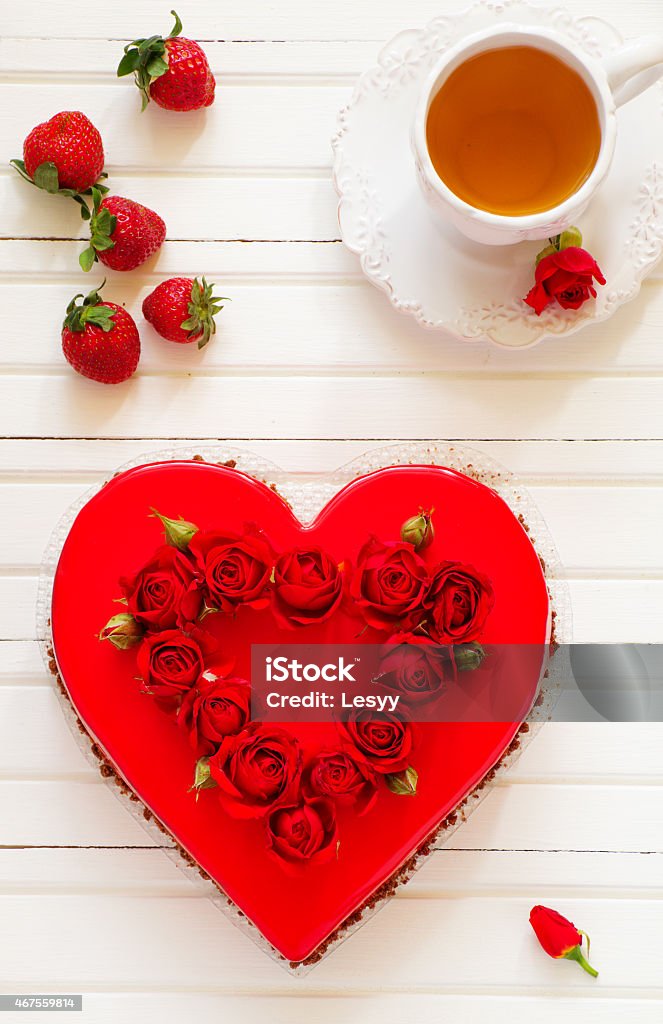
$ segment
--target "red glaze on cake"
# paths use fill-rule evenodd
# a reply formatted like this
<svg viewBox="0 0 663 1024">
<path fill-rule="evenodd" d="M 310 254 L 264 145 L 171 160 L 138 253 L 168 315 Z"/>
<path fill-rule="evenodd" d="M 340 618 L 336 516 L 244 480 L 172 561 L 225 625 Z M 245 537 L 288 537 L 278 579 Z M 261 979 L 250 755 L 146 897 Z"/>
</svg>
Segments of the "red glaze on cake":
<svg viewBox="0 0 663 1024">
<path fill-rule="evenodd" d="M 502 757 L 522 722 L 420 723 L 414 758 L 419 779 L 416 797 L 400 797 L 382 787 L 367 813 L 360 815 L 352 804 L 338 803 L 334 817 L 324 800 L 313 807 L 327 831 L 325 843 L 340 837 L 337 857 L 317 856 L 286 871 L 267 840 L 264 820 L 230 817 L 215 790 L 190 792 L 196 756 L 174 716 L 165 713 L 136 683 L 136 650 L 121 651 L 97 638 L 121 592 L 117 581 L 140 570 L 164 538 L 159 522 L 148 515 L 151 507 L 172 518 L 182 517 L 204 530 L 243 531 L 246 523 L 258 523 L 277 553 L 313 545 L 354 565 L 369 536 L 397 541 L 402 523 L 420 507 L 435 510 L 435 536 L 424 556 L 434 564 L 449 559 L 475 566 L 491 581 L 495 601 L 482 633 L 481 642 L 544 645 L 550 640 L 550 602 L 540 562 L 527 534 L 505 502 L 487 487 L 452 470 L 427 466 L 397 466 L 371 473 L 346 485 L 307 527 L 301 525 L 277 492 L 236 470 L 195 461 L 150 464 L 118 475 L 81 509 L 64 544 L 55 579 L 52 613 L 54 651 L 61 677 L 78 716 L 122 778 L 178 842 L 213 879 L 280 954 L 293 963 L 307 959 L 402 866 Z M 222 651 L 234 659 L 231 676 L 249 679 L 252 642 L 374 643 L 387 637 L 370 628 L 359 636 L 358 619 L 343 608 L 321 622 L 294 631 L 283 629 L 269 607 L 241 607 L 235 616 L 213 614 L 203 621 Z M 325 747 L 338 747 L 338 729 L 333 723 L 288 725 L 309 762 Z M 536 694 L 539 672 L 534 670 L 522 717 Z M 276 816 L 269 826 L 278 832 L 291 827 L 293 821 Z"/>
</svg>

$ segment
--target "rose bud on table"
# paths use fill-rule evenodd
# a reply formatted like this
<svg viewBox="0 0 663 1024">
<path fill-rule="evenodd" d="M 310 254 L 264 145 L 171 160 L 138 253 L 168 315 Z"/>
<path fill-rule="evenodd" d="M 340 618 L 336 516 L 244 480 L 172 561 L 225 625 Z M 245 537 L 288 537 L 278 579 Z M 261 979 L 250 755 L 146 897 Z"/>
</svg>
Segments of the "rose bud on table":
<svg viewBox="0 0 663 1024">
<path fill-rule="evenodd" d="M 579 930 L 568 920 L 553 909 L 538 905 L 533 907 L 530 913 L 530 922 L 543 949 L 551 957 L 557 959 L 563 958 L 577 961 L 583 969 L 593 977 L 598 977 L 598 972 L 588 963 L 581 950 L 583 935 L 587 940 L 587 951 L 589 955 L 590 942 L 589 937 L 583 932 Z"/>
</svg>

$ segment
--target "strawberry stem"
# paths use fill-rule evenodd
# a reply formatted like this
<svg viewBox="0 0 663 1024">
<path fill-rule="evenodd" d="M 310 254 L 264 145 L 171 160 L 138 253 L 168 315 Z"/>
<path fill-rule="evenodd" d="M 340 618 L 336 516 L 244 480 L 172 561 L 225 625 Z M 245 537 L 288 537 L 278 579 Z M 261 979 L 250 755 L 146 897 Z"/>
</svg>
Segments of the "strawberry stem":
<svg viewBox="0 0 663 1024">
<path fill-rule="evenodd" d="M 102 180 L 107 179 L 107 174 L 103 171 L 94 186 L 82 191 L 66 188 L 60 188 L 57 167 L 53 162 L 45 161 L 37 167 L 32 178 L 28 173 L 23 160 L 13 159 L 9 163 L 24 179 L 32 185 L 51 194 L 72 198 L 81 206 L 81 215 L 84 220 L 89 219 L 89 212 L 86 204 L 82 196 L 92 195 L 92 189 L 96 188 L 102 196 L 109 191 L 108 187 L 102 184 Z"/>
<path fill-rule="evenodd" d="M 188 309 L 189 316 L 180 324 L 181 328 L 188 333 L 190 340 L 198 339 L 198 348 L 201 349 L 205 346 L 216 331 L 215 317 L 223 308 L 223 302 L 231 300 L 226 297 L 217 297 L 212 294 L 215 285 L 207 283 L 203 275 L 201 284 L 196 277 L 193 283 Z"/>
<path fill-rule="evenodd" d="M 174 9 L 171 13 L 175 19 L 175 23 L 170 33 L 166 38 L 156 35 L 146 38 L 137 39 L 124 47 L 124 55 L 117 68 L 117 77 L 123 77 L 133 74 L 135 82 L 141 93 L 143 111 L 150 101 L 150 87 L 152 83 L 168 71 L 168 54 L 166 46 L 166 39 L 174 38 L 180 35 L 182 31 L 182 23 Z"/>
<path fill-rule="evenodd" d="M 114 326 L 115 311 L 101 301 L 100 291 L 105 284 L 105 279 L 98 288 L 91 291 L 85 298 L 82 293 L 77 294 L 68 304 L 64 321 L 62 326 L 74 332 L 82 332 L 88 324 L 98 326 L 106 333 L 110 332 Z M 83 299 L 82 304 L 78 304 L 78 299 Z"/>
</svg>

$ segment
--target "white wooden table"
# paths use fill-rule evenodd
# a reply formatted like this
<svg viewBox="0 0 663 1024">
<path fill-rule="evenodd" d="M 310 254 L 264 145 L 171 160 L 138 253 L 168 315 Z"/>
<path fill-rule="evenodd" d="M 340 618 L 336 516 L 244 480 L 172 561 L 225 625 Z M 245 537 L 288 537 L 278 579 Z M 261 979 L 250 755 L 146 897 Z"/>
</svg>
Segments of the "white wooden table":
<svg viewBox="0 0 663 1024">
<path fill-rule="evenodd" d="M 140 117 L 138 94 L 112 73 L 125 40 L 169 28 L 168 5 L 154 0 L 117 0 L 103 9 L 75 0 L 22 0 L 6 6 L 1 53 L 0 148 L 4 167 L 32 126 L 60 109 L 83 109 L 102 130 L 114 189 L 156 208 L 168 222 L 168 240 L 151 272 L 109 276 L 107 295 L 138 313 L 143 294 L 170 273 L 204 273 L 231 296 L 217 340 L 201 355 L 160 341 L 145 324 L 141 371 L 127 386 L 104 389 L 74 376 L 60 357 L 59 326 L 67 300 L 86 285 L 75 263 L 83 232 L 74 207 L 31 190 L 10 169 L 0 170 L 0 364 L 0 989 L 5 992 L 84 992 L 84 1021 L 235 1022 L 396 1024 L 400 1021 L 650 1023 L 663 1019 L 663 726 L 548 725 L 470 820 L 384 911 L 306 978 L 291 979 L 195 892 L 87 766 L 62 718 L 36 644 L 33 608 L 42 549 L 58 516 L 81 492 L 122 462 L 173 439 L 233 439 L 300 473 L 334 467 L 382 438 L 468 438 L 519 474 L 541 506 L 569 574 L 577 641 L 660 641 L 663 607 L 663 296 L 659 278 L 646 283 L 640 298 L 605 325 L 521 354 L 447 341 L 394 314 L 339 241 L 330 171 L 330 135 L 355 78 L 391 34 L 455 7 L 457 0 L 249 0 L 223 5 L 206 0 L 181 8 L 186 34 L 204 40 L 219 83 L 217 102 L 205 117 L 170 115 L 154 107 Z M 538 900 L 554 905 L 592 934 L 596 983 L 571 964 L 555 963 L 539 951 L 527 922 L 529 907 Z M 570 7 L 613 19 L 629 36 L 663 29 L 660 0 L 567 0 Z"/>
</svg>

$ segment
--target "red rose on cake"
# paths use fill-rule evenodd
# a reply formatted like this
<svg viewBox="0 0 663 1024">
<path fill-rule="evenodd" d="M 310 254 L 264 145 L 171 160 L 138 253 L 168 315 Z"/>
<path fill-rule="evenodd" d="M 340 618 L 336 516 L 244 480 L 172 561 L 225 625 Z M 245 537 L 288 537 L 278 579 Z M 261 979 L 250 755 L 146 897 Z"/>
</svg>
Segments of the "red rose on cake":
<svg viewBox="0 0 663 1024">
<path fill-rule="evenodd" d="M 409 765 L 409 757 L 414 745 L 414 732 L 411 723 L 391 712 L 368 709 L 352 709 L 347 720 L 338 724 L 346 740 L 352 745 L 352 753 L 355 758 L 366 761 L 377 773 L 390 774 L 402 771 Z"/>
<path fill-rule="evenodd" d="M 366 813 L 373 805 L 377 797 L 377 775 L 368 763 L 354 758 L 344 751 L 324 751 L 318 753 L 306 771 L 303 784 L 306 795 L 327 797 L 338 803 L 353 805 L 358 814 Z"/>
<path fill-rule="evenodd" d="M 490 581 L 475 569 L 457 562 L 448 561 L 440 563 L 434 571 L 426 599 L 428 633 L 439 643 L 458 644 L 470 642 L 478 637 L 494 604 L 494 594 Z"/>
<path fill-rule="evenodd" d="M 222 671 L 227 669 L 214 645 L 212 638 L 202 630 L 196 629 L 190 635 L 178 630 L 169 630 L 147 635 L 138 649 L 137 668 L 143 683 L 143 690 L 171 706 L 176 703 L 193 687 L 200 682 L 205 671 Z"/>
<path fill-rule="evenodd" d="M 251 692 L 250 685 L 246 680 L 234 677 L 209 680 L 202 678 L 196 686 L 189 690 L 183 698 L 178 715 L 178 723 L 188 735 L 190 742 L 198 757 L 212 755 L 226 736 L 237 734 L 246 726 L 250 718 L 250 706 Z"/>
<path fill-rule="evenodd" d="M 120 578 L 120 586 L 127 602 L 128 611 L 149 631 L 172 629 L 177 626 L 184 628 L 195 621 L 201 609 L 203 597 L 201 577 L 185 554 L 170 545 L 163 545 L 147 564 L 132 577 Z"/>
<path fill-rule="evenodd" d="M 377 629 L 392 629 L 397 626 L 406 629 L 415 627 L 423 617 L 422 606 L 430 582 L 426 565 L 409 542 L 383 542 L 373 536 L 360 550 L 350 589 L 351 596 L 368 624 Z"/>
<path fill-rule="evenodd" d="M 278 624 L 286 629 L 323 622 L 335 612 L 343 599 L 344 587 L 344 570 L 327 554 L 319 548 L 309 548 L 289 551 L 281 555 L 276 562 L 273 575 L 273 613 Z"/>
<path fill-rule="evenodd" d="M 254 526 L 250 524 L 242 534 L 209 531 L 196 533 L 190 542 L 189 549 L 204 578 L 209 606 L 227 613 L 232 613 L 242 604 L 256 608 L 265 607 L 267 603 L 266 591 L 269 584 L 274 562 L 274 554 L 264 535 Z"/>
<path fill-rule="evenodd" d="M 211 775 L 219 788 L 219 794 L 225 807 L 233 816 L 241 818 L 259 817 L 277 805 L 296 801 L 301 774 L 302 758 L 300 747 L 294 736 L 282 729 L 252 722 L 238 735 L 226 737 L 209 762 Z"/>
<path fill-rule="evenodd" d="M 323 798 L 318 798 L 290 806 L 279 807 L 270 814 L 267 823 L 267 839 L 272 852 L 292 864 L 319 863 L 332 859 L 337 853 L 337 830 L 334 803 Z"/>
<path fill-rule="evenodd" d="M 452 648 L 438 643 L 425 636 L 408 633 L 400 633 L 394 635 L 382 649 L 379 682 L 383 685 L 402 694 L 407 704 L 421 704 L 436 699 L 457 676 L 457 671 Z"/>
</svg>

